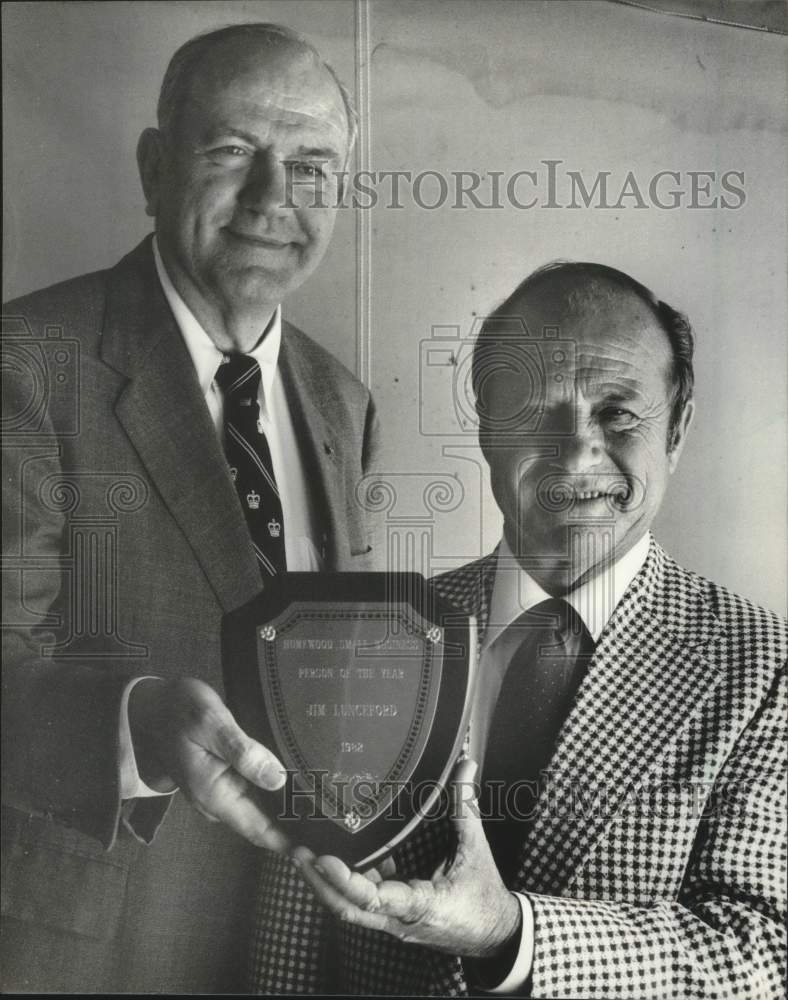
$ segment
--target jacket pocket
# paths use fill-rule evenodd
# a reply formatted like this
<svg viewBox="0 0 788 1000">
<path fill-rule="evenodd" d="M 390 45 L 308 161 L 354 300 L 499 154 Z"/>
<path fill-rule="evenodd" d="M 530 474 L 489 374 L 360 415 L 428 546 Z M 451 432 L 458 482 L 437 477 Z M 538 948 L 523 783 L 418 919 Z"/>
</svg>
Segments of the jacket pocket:
<svg viewBox="0 0 788 1000">
<path fill-rule="evenodd" d="M 2 916 L 107 941 L 117 935 L 125 902 L 128 868 L 123 856 L 106 854 L 97 842 L 58 823 L 34 817 L 28 818 L 13 810 L 3 809 L 2 881 L 0 895 Z"/>
</svg>

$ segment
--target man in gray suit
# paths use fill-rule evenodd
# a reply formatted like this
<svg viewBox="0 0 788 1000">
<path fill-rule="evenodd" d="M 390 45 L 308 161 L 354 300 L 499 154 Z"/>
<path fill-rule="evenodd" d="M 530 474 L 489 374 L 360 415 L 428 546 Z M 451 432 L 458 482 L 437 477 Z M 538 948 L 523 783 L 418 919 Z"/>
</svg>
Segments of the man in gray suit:
<svg viewBox="0 0 788 1000">
<path fill-rule="evenodd" d="M 257 847 L 283 851 L 287 842 L 258 805 L 254 788 L 277 788 L 283 781 L 279 760 L 243 733 L 221 700 L 220 626 L 222 614 L 253 598 L 276 568 L 248 520 L 261 495 L 236 489 L 234 462 L 228 458 L 230 387 L 220 382 L 219 368 L 245 354 L 256 390 L 241 402 L 254 408 L 266 452 L 246 449 L 280 510 L 267 521 L 271 539 L 279 540 L 280 569 L 368 569 L 371 543 L 355 489 L 376 455 L 376 421 L 369 392 L 325 350 L 281 318 L 280 304 L 318 265 L 332 236 L 340 173 L 351 151 L 356 126 L 347 93 L 313 47 L 286 29 L 258 24 L 235 26 L 190 41 L 173 56 L 161 90 L 158 128 L 144 131 L 137 149 L 143 189 L 156 232 L 114 267 L 23 297 L 4 309 L 4 404 L 5 562 L 3 985 L 8 990 L 95 992 L 229 992 L 241 989 Z"/>
</svg>

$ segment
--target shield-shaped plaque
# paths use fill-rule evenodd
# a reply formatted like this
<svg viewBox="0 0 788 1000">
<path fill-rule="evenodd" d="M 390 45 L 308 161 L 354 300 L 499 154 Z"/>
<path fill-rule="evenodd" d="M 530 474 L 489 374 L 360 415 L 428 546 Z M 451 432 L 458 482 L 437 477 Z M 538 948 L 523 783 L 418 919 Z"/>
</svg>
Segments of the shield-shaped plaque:
<svg viewBox="0 0 788 1000">
<path fill-rule="evenodd" d="M 318 853 L 331 853 L 360 869 L 379 862 L 426 815 L 434 815 L 446 802 L 443 792 L 451 771 L 462 750 L 475 671 L 476 640 L 474 619 L 452 608 L 419 574 L 283 573 L 253 601 L 225 617 L 223 624 L 223 665 L 228 702 L 243 730 L 274 751 L 288 770 L 288 780 L 282 791 L 264 796 L 268 809 L 293 842 L 306 845 Z"/>
</svg>

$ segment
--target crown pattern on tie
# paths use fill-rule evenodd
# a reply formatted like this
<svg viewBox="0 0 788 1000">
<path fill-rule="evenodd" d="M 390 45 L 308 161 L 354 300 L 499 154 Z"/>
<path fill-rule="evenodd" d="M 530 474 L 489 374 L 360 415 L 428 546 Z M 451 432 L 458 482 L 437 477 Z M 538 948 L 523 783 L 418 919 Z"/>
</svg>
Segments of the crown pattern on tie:
<svg viewBox="0 0 788 1000">
<path fill-rule="evenodd" d="M 284 520 L 280 496 L 274 473 L 270 450 L 260 419 L 259 398 L 261 372 L 258 362 L 247 354 L 228 354 L 216 372 L 215 381 L 222 391 L 224 399 L 224 448 L 230 471 L 247 523 L 254 551 L 263 577 L 276 575 L 286 569 Z"/>
</svg>

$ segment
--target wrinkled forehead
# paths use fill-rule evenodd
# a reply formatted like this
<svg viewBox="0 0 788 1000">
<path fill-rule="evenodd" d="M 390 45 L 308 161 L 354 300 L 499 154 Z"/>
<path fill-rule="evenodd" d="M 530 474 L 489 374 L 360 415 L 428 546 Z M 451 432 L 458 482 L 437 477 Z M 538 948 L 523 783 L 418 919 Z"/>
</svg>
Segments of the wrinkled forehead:
<svg viewBox="0 0 788 1000">
<path fill-rule="evenodd" d="M 672 369 L 672 353 L 668 337 L 651 308 L 632 292 L 604 282 L 572 283 L 554 281 L 534 290 L 521 305 L 521 313 L 532 337 L 552 343 L 550 338 L 566 342 L 559 351 L 549 349 L 542 352 L 547 370 L 571 367 L 576 380 L 613 381 L 617 378 L 655 388 L 666 386 Z"/>
<path fill-rule="evenodd" d="M 186 86 L 186 113 L 191 117 L 209 117 L 213 119 L 237 115 L 292 127 L 304 127 L 332 136 L 335 142 L 347 143 L 349 126 L 343 100 L 336 81 L 323 63 L 311 49 L 290 40 L 234 39 L 217 46 L 205 55 Z"/>
</svg>

